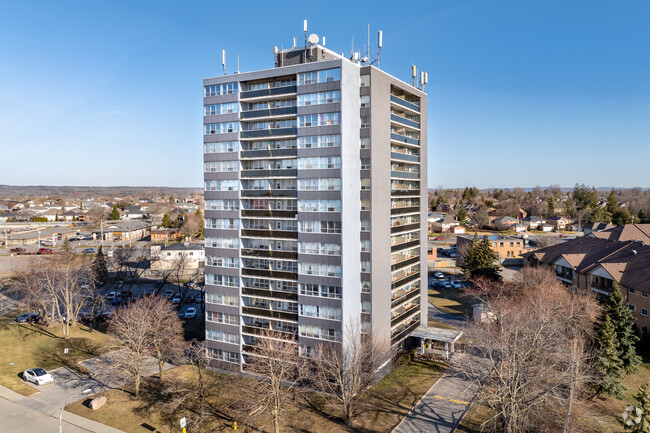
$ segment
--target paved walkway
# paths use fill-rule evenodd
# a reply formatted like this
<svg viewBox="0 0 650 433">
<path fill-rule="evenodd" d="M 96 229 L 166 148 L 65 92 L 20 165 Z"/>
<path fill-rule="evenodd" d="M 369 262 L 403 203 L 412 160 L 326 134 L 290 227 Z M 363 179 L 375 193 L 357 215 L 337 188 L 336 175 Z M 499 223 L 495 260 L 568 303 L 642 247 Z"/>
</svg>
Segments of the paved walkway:
<svg viewBox="0 0 650 433">
<path fill-rule="evenodd" d="M 465 316 L 452 314 L 443 312 L 430 302 L 428 302 L 428 318 L 432 319 L 454 327 L 458 327 L 463 326 L 467 318 Z"/>
<path fill-rule="evenodd" d="M 455 431 L 478 391 L 478 387 L 473 383 L 469 381 L 459 373 L 451 370 L 441 377 L 394 429 L 392 433 L 450 433 Z"/>
</svg>

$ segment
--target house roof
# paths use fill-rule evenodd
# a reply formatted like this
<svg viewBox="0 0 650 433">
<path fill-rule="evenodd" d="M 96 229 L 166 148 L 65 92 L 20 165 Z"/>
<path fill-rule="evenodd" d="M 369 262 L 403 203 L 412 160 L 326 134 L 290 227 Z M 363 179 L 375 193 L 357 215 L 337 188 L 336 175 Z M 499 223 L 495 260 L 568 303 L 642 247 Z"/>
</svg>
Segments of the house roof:
<svg viewBox="0 0 650 433">
<path fill-rule="evenodd" d="M 204 249 L 204 244 L 193 244 L 187 243 L 189 244 L 181 243 L 175 243 L 164 247 L 161 249 L 166 250 L 180 251 L 187 250 L 200 250 Z"/>
<path fill-rule="evenodd" d="M 110 223 L 103 227 L 104 232 L 126 232 L 138 230 L 143 229 L 149 227 L 148 223 L 141 221 L 134 220 L 132 221 L 122 221 L 118 222 Z M 93 233 L 101 233 L 101 228 L 93 230 Z"/>
<path fill-rule="evenodd" d="M 625 225 L 611 228 L 603 231 L 591 233 L 590 236 L 615 241 L 623 241 L 638 240 L 650 245 L 650 224 L 627 224 Z"/>
</svg>

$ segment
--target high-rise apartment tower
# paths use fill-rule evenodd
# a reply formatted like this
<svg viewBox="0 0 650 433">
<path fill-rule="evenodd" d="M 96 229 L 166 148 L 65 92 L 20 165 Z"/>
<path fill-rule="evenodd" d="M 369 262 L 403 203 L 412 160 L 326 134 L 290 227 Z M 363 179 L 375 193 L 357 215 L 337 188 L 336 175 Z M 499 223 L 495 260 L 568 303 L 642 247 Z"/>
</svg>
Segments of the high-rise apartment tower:
<svg viewBox="0 0 650 433">
<path fill-rule="evenodd" d="M 346 58 L 316 44 L 275 52 L 275 68 L 204 79 L 204 151 L 206 266 L 206 337 L 209 353 L 219 368 L 245 369 L 247 356 L 263 329 L 272 329 L 296 340 L 303 354 L 324 342 L 341 342 L 346 326 L 358 326 L 364 332 L 400 345 L 418 325 L 427 323 L 427 268 L 426 93 L 372 66 Z"/>
</svg>

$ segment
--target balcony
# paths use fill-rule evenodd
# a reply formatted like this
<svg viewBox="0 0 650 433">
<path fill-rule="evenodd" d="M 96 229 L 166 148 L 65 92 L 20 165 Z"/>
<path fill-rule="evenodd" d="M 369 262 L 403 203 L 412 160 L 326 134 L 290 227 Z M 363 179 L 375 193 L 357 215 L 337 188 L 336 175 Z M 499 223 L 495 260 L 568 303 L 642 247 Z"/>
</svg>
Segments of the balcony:
<svg viewBox="0 0 650 433">
<path fill-rule="evenodd" d="M 256 249 L 246 248 L 241 250 L 241 255 L 244 256 L 259 258 L 268 258 L 287 259 L 298 260 L 298 253 L 289 251 L 281 251 L 265 249 Z"/>
<path fill-rule="evenodd" d="M 419 129 L 420 125 L 418 122 L 399 116 L 395 114 L 391 114 L 391 120 L 400 123 L 414 128 Z"/>
<path fill-rule="evenodd" d="M 242 217 L 256 217 L 279 218 L 295 218 L 297 215 L 297 210 L 284 210 L 262 209 L 242 209 L 241 212 Z"/>
<path fill-rule="evenodd" d="M 241 159 L 250 158 L 265 158 L 282 157 L 286 156 L 295 157 L 297 156 L 297 149 L 293 148 L 288 148 L 284 149 L 273 149 L 251 150 L 241 150 Z"/>
<path fill-rule="evenodd" d="M 242 295 L 248 295 L 258 297 L 272 298 L 277 299 L 288 300 L 297 302 L 298 298 L 298 294 L 296 293 L 281 291 L 273 291 L 269 290 L 252 288 L 248 287 L 242 287 Z"/>
<path fill-rule="evenodd" d="M 420 293 L 419 287 L 418 289 L 412 289 L 398 296 L 391 300 L 391 308 L 394 308 L 401 304 L 406 302 L 417 297 Z"/>
<path fill-rule="evenodd" d="M 392 191 L 391 189 L 391 196 L 398 197 L 415 196 L 419 196 L 420 194 L 420 190 L 418 189 L 409 189 L 397 190 L 393 189 Z"/>
<path fill-rule="evenodd" d="M 393 318 L 391 320 L 391 327 L 395 326 L 401 322 L 403 321 L 414 313 L 419 312 L 419 304 L 413 304 L 397 315 Z"/>
<path fill-rule="evenodd" d="M 418 263 L 420 261 L 420 257 L 419 256 L 415 256 L 410 258 L 399 261 L 396 262 L 391 265 L 391 271 L 394 271 L 412 264 Z"/>
<path fill-rule="evenodd" d="M 413 111 L 420 112 L 420 107 L 417 105 L 413 103 L 407 101 L 394 95 L 391 95 L 390 98 L 391 102 L 393 102 L 399 105 L 409 109 Z"/>
<path fill-rule="evenodd" d="M 262 169 L 256 169 L 252 170 L 241 170 L 241 178 L 253 178 L 260 177 L 264 178 L 275 177 L 297 177 L 297 169 L 272 169 L 268 170 Z"/>
<path fill-rule="evenodd" d="M 416 230 L 420 228 L 420 223 L 411 223 L 413 224 L 401 225 L 391 227 L 391 234 L 414 230 Z"/>
<path fill-rule="evenodd" d="M 298 235 L 297 231 L 270 230 L 258 229 L 242 229 L 240 234 L 244 237 L 251 237 L 274 238 L 297 239 Z"/>
<path fill-rule="evenodd" d="M 269 328 L 252 326 L 246 325 L 242 325 L 242 333 L 254 335 L 261 335 L 265 332 L 270 330 Z M 274 330 L 274 332 L 277 332 L 288 339 L 297 338 L 298 333 L 297 330 L 292 332 L 278 330 Z"/>
<path fill-rule="evenodd" d="M 242 268 L 241 271 L 243 276 L 263 277 L 270 278 L 275 278 L 291 280 L 298 280 L 298 272 L 293 272 L 283 271 L 262 269 L 246 268 Z"/>
<path fill-rule="evenodd" d="M 275 190 L 242 190 L 241 193 L 242 197 L 251 197 L 255 198 L 264 197 L 276 197 L 293 198 L 297 198 L 297 189 L 287 190 Z"/>
<path fill-rule="evenodd" d="M 395 244 L 391 246 L 391 252 L 393 252 L 412 247 L 419 246 L 420 244 L 420 240 L 418 239 L 414 239 L 416 240 L 413 240 L 401 243 Z"/>
<path fill-rule="evenodd" d="M 415 322 L 399 328 L 395 330 L 391 339 L 391 344 L 395 344 L 406 338 L 409 335 L 420 325 L 420 321 L 416 320 Z"/>
<path fill-rule="evenodd" d="M 248 138 L 261 138 L 272 137 L 289 136 L 293 136 L 297 135 L 297 127 L 290 127 L 288 128 L 277 128 L 257 130 L 241 130 L 241 138 L 245 139 Z"/>
<path fill-rule="evenodd" d="M 419 140 L 391 132 L 391 139 L 396 141 L 410 144 L 415 145 L 419 145 Z"/>
<path fill-rule="evenodd" d="M 265 89 L 246 91 L 242 91 L 240 94 L 240 98 L 243 99 L 257 98 L 261 97 L 288 94 L 297 93 L 297 85 L 290 85 L 292 86 L 274 87 Z"/>
<path fill-rule="evenodd" d="M 393 290 L 401 286 L 417 279 L 420 277 L 420 272 L 416 272 L 414 273 L 409 275 L 392 283 L 391 286 L 391 290 Z"/>
<path fill-rule="evenodd" d="M 295 313 L 279 311 L 269 310 L 271 309 L 260 308 L 248 306 L 242 306 L 242 315 L 251 315 L 263 317 L 294 321 L 298 321 L 298 316 L 297 312 Z"/>
<path fill-rule="evenodd" d="M 418 206 L 412 206 L 408 207 L 402 207 L 392 208 L 391 211 L 391 215 L 399 215 L 403 214 L 420 212 L 420 207 Z"/>
<path fill-rule="evenodd" d="M 294 106 L 290 107 L 284 107 L 276 108 L 245 111 L 241 113 L 241 119 L 249 119 L 263 117 L 286 116 L 297 115 L 297 107 Z"/>
<path fill-rule="evenodd" d="M 397 159 L 406 161 L 419 162 L 419 156 L 415 155 L 407 154 L 407 153 L 391 151 L 391 158 L 393 159 Z"/>
<path fill-rule="evenodd" d="M 417 179 L 419 179 L 421 173 L 417 172 L 410 172 L 404 171 L 392 170 L 391 173 L 391 177 L 396 178 Z"/>
</svg>

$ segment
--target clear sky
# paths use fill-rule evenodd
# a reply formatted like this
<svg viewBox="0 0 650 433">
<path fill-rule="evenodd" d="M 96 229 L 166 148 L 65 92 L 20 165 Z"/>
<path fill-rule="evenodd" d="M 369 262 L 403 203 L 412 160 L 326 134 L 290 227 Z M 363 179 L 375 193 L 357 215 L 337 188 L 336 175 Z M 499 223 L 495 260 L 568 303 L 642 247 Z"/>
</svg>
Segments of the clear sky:
<svg viewBox="0 0 650 433">
<path fill-rule="evenodd" d="M 375 46 L 377 29 L 384 30 L 381 68 L 400 79 L 409 80 L 411 62 L 429 73 L 429 187 L 505 187 L 584 183 L 597 186 L 650 186 L 650 1 L 509 1 L 443 0 L 416 2 L 376 1 L 281 2 L 231 1 L 5 0 L 0 3 L 0 184 L 202 186 L 202 78 L 221 74 L 221 49 L 227 49 L 229 73 L 234 71 L 239 53 L 241 72 L 273 67 L 272 46 L 290 46 L 295 35 L 302 40 L 302 19 L 309 19 L 309 31 L 326 36 L 329 49 L 349 55 L 352 35 L 358 48 L 366 41 L 367 25 L 371 26 L 371 46 Z"/>
</svg>

